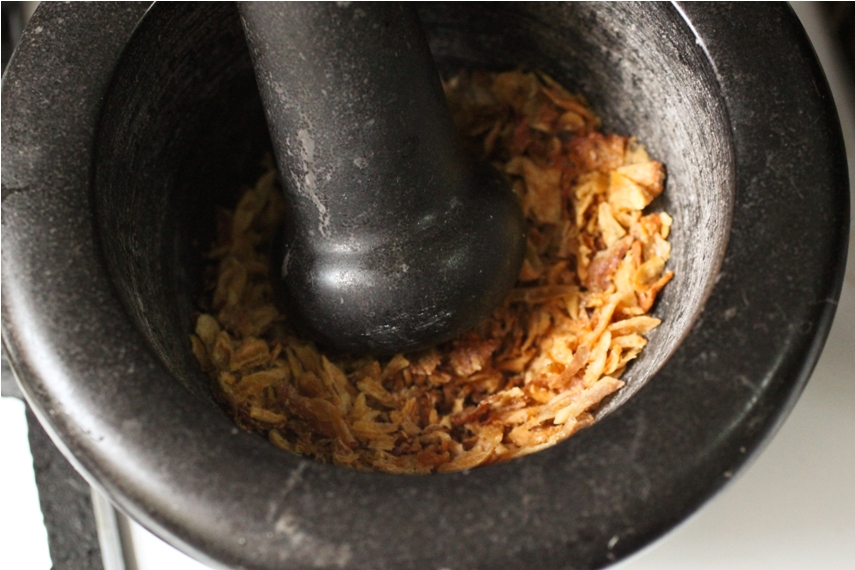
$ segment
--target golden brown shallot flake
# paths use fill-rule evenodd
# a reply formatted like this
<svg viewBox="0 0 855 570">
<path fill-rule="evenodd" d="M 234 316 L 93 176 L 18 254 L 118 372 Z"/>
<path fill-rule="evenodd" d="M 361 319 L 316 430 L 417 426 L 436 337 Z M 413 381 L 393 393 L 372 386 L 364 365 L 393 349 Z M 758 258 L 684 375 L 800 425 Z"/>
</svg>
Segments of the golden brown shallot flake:
<svg viewBox="0 0 855 570">
<path fill-rule="evenodd" d="M 508 175 L 527 217 L 527 251 L 517 285 L 489 319 L 457 339 L 431 349 L 383 360 L 325 355 L 312 344 L 296 337 L 272 301 L 268 254 L 284 211 L 277 173 L 272 167 L 240 196 L 234 211 L 218 211 L 217 240 L 207 257 L 212 261 L 211 277 L 191 339 L 193 353 L 212 381 L 215 395 L 240 427 L 265 435 L 275 445 L 290 452 L 357 469 L 407 474 L 463 470 L 532 453 L 561 441 L 590 424 L 603 400 L 624 386 L 619 376 L 648 343 L 645 337 L 662 321 L 648 315 L 657 295 L 674 273 L 665 269 L 670 253 L 671 216 L 643 211 L 664 189 L 665 170 L 632 138 L 598 132 L 600 121 L 583 101 L 542 73 L 465 71 L 443 82 L 453 118 L 468 147 Z"/>
</svg>

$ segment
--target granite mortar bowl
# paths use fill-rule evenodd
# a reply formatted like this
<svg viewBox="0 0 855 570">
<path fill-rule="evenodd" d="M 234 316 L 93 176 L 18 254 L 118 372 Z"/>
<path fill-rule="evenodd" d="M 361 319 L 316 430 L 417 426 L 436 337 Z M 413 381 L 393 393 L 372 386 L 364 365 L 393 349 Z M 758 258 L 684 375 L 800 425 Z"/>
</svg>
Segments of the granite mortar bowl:
<svg viewBox="0 0 855 570">
<path fill-rule="evenodd" d="M 215 566 L 257 568 L 360 568 L 601 567 L 632 553 L 678 523 L 718 490 L 774 432 L 803 388 L 828 332 L 840 289 L 848 223 L 846 164 L 834 104 L 808 41 L 796 18 L 785 5 L 575 4 L 424 4 L 420 12 L 439 68 L 540 69 L 589 99 L 608 131 L 636 135 L 668 169 L 667 192 L 651 206 L 674 216 L 672 268 L 676 273 L 654 310 L 665 321 L 625 378 L 629 385 L 600 412 L 597 424 L 552 449 L 508 463 L 450 475 L 404 476 L 356 472 L 295 457 L 235 428 L 213 402 L 209 385 L 190 352 L 191 313 L 202 284 L 203 255 L 214 235 L 214 206 L 233 204 L 235 189 L 260 174 L 259 158 L 271 148 L 251 65 L 234 4 L 141 4 L 107 5 L 43 5 L 36 13 L 3 80 L 3 341 L 27 399 L 60 448 L 87 478 L 134 518 L 175 546 Z"/>
</svg>

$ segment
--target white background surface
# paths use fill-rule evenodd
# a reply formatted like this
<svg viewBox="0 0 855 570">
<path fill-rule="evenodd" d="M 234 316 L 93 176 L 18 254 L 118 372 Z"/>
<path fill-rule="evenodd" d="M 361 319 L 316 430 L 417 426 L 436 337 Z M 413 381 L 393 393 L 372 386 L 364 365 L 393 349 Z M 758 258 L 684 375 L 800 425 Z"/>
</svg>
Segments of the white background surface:
<svg viewBox="0 0 855 570">
<path fill-rule="evenodd" d="M 846 278 L 834 325 L 823 355 L 801 399 L 776 437 L 758 459 L 710 503 L 664 538 L 629 559 L 614 566 L 615 570 L 726 569 L 730 570 L 807 569 L 849 570 L 855 567 L 855 240 L 851 231 Z M 0 402 L 0 483 L 0 568 L 11 570 L 47 570 L 50 566 L 45 532 L 38 505 L 22 403 L 4 398 Z M 855 122 L 851 87 L 842 81 L 842 71 L 823 32 L 817 6 L 807 3 L 793 3 L 808 31 L 835 92 L 847 142 L 851 181 L 855 162 Z M 204 570 L 204 566 L 179 553 L 134 523 L 131 532 L 139 570 Z"/>
</svg>

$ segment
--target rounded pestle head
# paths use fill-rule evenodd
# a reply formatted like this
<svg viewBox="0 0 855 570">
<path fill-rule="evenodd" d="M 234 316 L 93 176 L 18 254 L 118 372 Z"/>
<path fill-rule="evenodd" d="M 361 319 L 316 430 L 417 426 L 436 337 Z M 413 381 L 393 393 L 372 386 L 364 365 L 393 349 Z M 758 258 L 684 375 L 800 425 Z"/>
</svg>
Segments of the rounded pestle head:
<svg viewBox="0 0 855 570">
<path fill-rule="evenodd" d="M 274 256 L 281 279 L 277 293 L 290 321 L 319 342 L 340 352 L 388 354 L 422 348 L 448 340 L 474 326 L 500 304 L 516 280 L 525 250 L 523 215 L 502 175 L 466 156 L 459 146 L 436 69 L 414 9 L 399 3 L 240 3 L 239 8 L 263 102 L 288 205 L 281 252 Z"/>
</svg>

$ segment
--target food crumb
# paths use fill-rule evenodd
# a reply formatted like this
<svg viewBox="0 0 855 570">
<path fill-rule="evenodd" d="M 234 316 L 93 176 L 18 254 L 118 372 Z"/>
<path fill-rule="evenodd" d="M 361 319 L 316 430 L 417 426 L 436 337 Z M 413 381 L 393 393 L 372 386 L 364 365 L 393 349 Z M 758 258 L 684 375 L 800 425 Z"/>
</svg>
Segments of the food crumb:
<svg viewBox="0 0 855 570">
<path fill-rule="evenodd" d="M 234 211 L 219 211 L 216 242 L 209 253 L 210 277 L 191 340 L 192 351 L 212 382 L 215 395 L 240 428 L 261 434 L 277 447 L 324 462 L 393 474 L 460 471 L 521 456 L 549 447 L 592 423 L 597 407 L 624 385 L 619 376 L 647 345 L 646 337 L 661 321 L 648 315 L 659 292 L 674 275 L 665 268 L 670 254 L 669 233 L 673 221 L 668 214 L 643 212 L 663 190 L 666 170 L 633 138 L 599 132 L 600 120 L 585 103 L 543 73 L 463 71 L 443 82 L 454 121 L 468 148 L 507 176 L 526 214 L 527 251 L 517 285 L 488 319 L 457 339 L 434 348 L 385 360 L 324 354 L 314 344 L 298 337 L 274 303 L 269 269 L 269 248 L 285 210 L 278 175 L 271 163 L 267 172 L 242 194 Z"/>
</svg>

